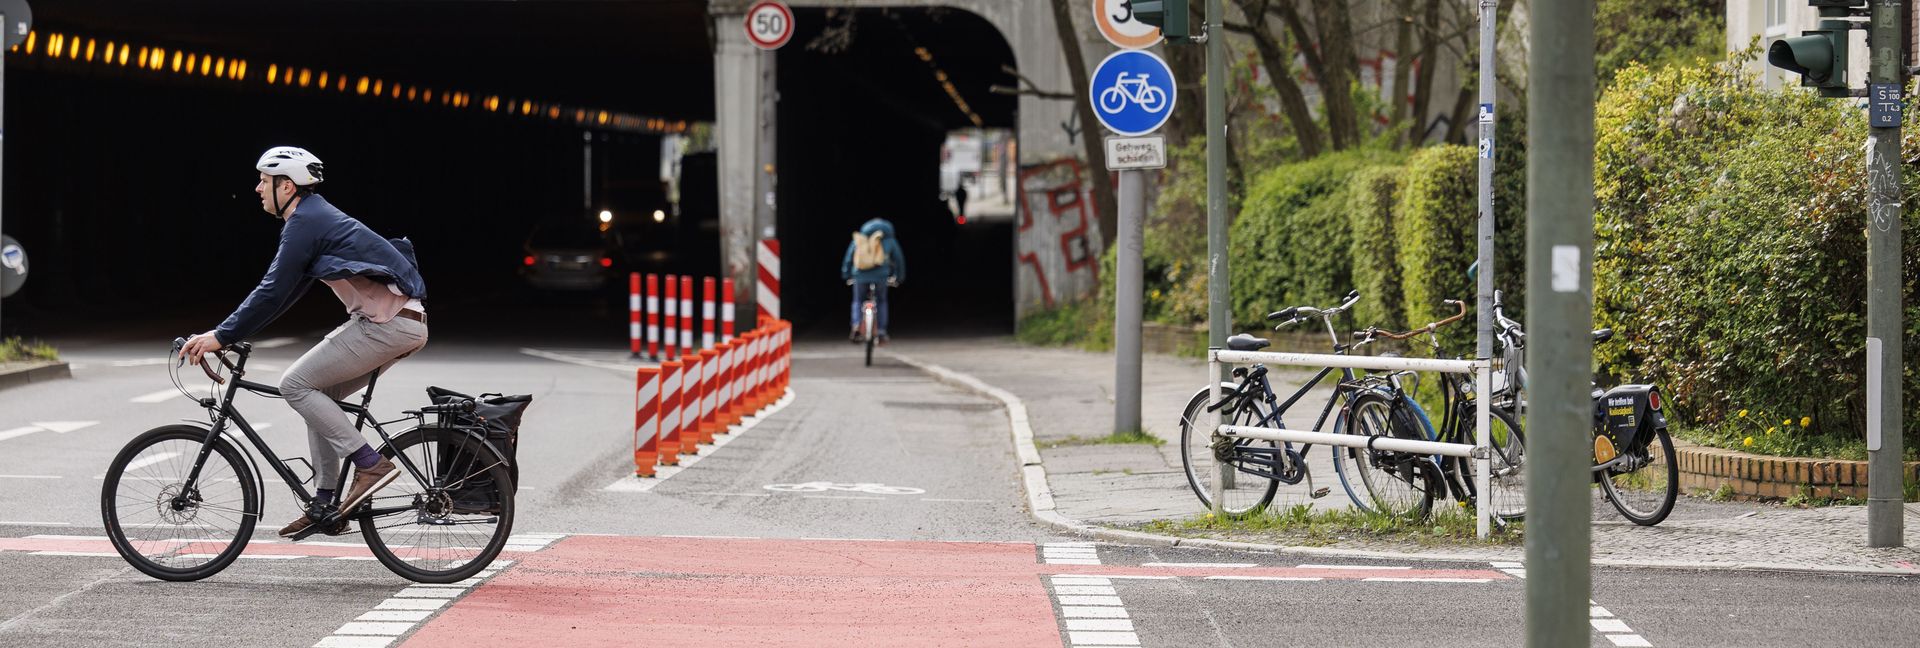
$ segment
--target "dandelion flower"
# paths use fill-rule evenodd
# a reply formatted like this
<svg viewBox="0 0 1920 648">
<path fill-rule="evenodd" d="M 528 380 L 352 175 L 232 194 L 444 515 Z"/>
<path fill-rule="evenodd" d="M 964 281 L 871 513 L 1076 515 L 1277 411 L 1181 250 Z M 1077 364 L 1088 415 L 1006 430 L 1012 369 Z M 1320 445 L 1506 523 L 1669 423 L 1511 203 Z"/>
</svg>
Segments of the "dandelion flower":
<svg viewBox="0 0 1920 648">
<path fill-rule="evenodd" d="M 1800 422 L 1800 427 L 1805 428 L 1809 427 L 1811 424 L 1811 417 L 1803 417 Z"/>
<path fill-rule="evenodd" d="M 1745 409 L 1739 410 L 1738 416 L 1741 418 L 1746 418 L 1749 412 Z"/>
<path fill-rule="evenodd" d="M 1770 427 L 1766 430 L 1766 434 L 1769 435 L 1773 434 L 1776 430 L 1778 428 Z"/>
<path fill-rule="evenodd" d="M 1755 441 L 1753 437 L 1749 436 L 1743 440 L 1743 445 L 1749 447 L 1753 446 Z"/>
<path fill-rule="evenodd" d="M 1787 419 L 1782 421 L 1782 426 L 1790 427 L 1794 424 L 1791 419 Z"/>
</svg>

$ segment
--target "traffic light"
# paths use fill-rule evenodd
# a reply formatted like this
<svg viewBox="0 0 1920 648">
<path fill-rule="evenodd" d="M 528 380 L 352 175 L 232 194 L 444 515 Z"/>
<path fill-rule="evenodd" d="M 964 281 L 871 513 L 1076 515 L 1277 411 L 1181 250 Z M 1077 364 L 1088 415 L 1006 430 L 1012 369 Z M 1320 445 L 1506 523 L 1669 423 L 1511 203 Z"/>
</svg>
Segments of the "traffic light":
<svg viewBox="0 0 1920 648">
<path fill-rule="evenodd" d="M 1167 42 L 1176 44 L 1193 42 L 1195 35 L 1191 29 L 1189 11 L 1189 0 L 1132 0 L 1133 16 L 1143 23 L 1158 27 Z"/>
<path fill-rule="evenodd" d="M 1815 29 L 1802 32 L 1801 36 L 1778 40 L 1768 48 L 1767 59 L 1769 64 L 1801 75 L 1801 86 L 1815 88 L 1824 97 L 1847 97 L 1855 94 L 1847 79 L 1849 33 L 1857 23 L 1847 19 L 1856 7 L 1864 7 L 1867 0 L 1809 0 L 1809 5 L 1819 10 L 1820 19 Z"/>
</svg>

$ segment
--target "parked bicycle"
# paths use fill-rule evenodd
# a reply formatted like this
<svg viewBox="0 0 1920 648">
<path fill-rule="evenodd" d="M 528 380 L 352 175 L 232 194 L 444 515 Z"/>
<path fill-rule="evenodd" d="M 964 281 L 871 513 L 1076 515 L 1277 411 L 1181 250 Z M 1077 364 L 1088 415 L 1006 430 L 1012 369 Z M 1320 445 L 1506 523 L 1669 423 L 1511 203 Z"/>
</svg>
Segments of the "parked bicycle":
<svg viewBox="0 0 1920 648">
<path fill-rule="evenodd" d="M 1222 511 L 1235 518 L 1258 512 L 1270 504 L 1281 484 L 1296 485 L 1306 480 L 1311 498 L 1325 497 L 1328 487 L 1314 487 L 1306 457 L 1313 445 L 1217 436 L 1218 412 L 1224 410 L 1227 424 L 1260 427 L 1283 427 L 1283 415 L 1336 370 L 1323 368 L 1282 403 L 1277 400 L 1266 366 L 1257 364 L 1233 370 L 1234 381 L 1220 383 L 1222 396 L 1215 402 L 1211 388 L 1202 388 L 1189 401 L 1180 420 L 1182 461 L 1189 485 L 1205 506 L 1211 507 L 1216 466 L 1224 462 L 1233 468 L 1222 481 Z M 1363 480 L 1360 488 L 1345 488 L 1357 505 L 1398 515 L 1424 516 L 1430 507 L 1432 490 L 1439 484 L 1436 464 L 1422 456 L 1385 452 L 1363 467 L 1356 463 L 1352 479 Z M 1346 420 L 1353 404 L 1362 396 L 1389 388 L 1385 376 L 1362 376 L 1343 368 L 1330 396 L 1310 430 L 1315 431 L 1348 430 Z M 1342 344 L 1332 322 L 1358 302 L 1360 294 L 1353 290 L 1340 305 L 1331 308 L 1293 307 L 1268 315 L 1269 321 L 1280 321 L 1275 330 L 1317 318 L 1324 323 L 1336 355 L 1373 342 L 1372 336 L 1358 336 L 1353 344 Z M 1268 340 L 1242 334 L 1227 339 L 1228 350 L 1257 351 L 1270 345 Z M 1405 438 L 1426 440 L 1412 426 L 1400 426 L 1385 430 Z M 1325 424 L 1338 407 L 1340 414 L 1330 429 Z M 1336 461 L 1343 483 L 1350 478 Z"/>
<path fill-rule="evenodd" d="M 1355 399 L 1348 434 L 1383 434 L 1389 425 L 1408 428 L 1433 441 L 1468 445 L 1476 442 L 1478 409 L 1476 387 L 1469 374 L 1440 373 L 1441 428 L 1436 432 L 1425 409 L 1412 397 L 1420 393 L 1414 372 L 1399 372 L 1389 378 L 1390 388 L 1365 393 Z M 1484 501 L 1496 521 L 1521 519 L 1525 512 L 1525 438 L 1515 414 L 1501 404 L 1512 401 L 1504 383 L 1495 379 L 1491 388 L 1489 431 L 1489 491 Z M 1474 478 L 1476 459 L 1442 456 L 1430 458 L 1437 466 L 1442 488 L 1431 490 L 1435 498 L 1449 496 L 1466 507 L 1482 505 Z M 1410 331 L 1394 332 L 1371 328 L 1362 334 L 1395 340 L 1413 340 L 1425 335 L 1434 358 L 1442 356 L 1437 330 L 1464 319 L 1468 311 L 1463 300 L 1444 300 L 1457 311 L 1452 316 Z M 1336 467 L 1343 460 L 1353 461 L 1362 480 L 1379 465 L 1397 466 L 1402 454 L 1347 447 L 1336 452 Z M 1359 503 L 1352 480 L 1346 480 L 1350 494 Z M 1413 436 L 1402 430 L 1394 430 L 1393 436 Z"/>
<path fill-rule="evenodd" d="M 233 404 L 240 390 L 279 398 L 279 389 L 244 379 L 252 345 L 242 341 L 214 354 L 230 375 L 222 377 L 207 360 L 199 365 L 216 386 L 225 385 L 217 396 L 196 397 L 183 387 L 177 362 L 168 366 L 173 385 L 207 410 L 209 423 L 193 421 L 154 428 L 132 439 L 107 468 L 100 501 L 106 533 L 119 554 L 140 571 L 161 580 L 190 581 L 212 576 L 231 564 L 244 550 L 263 511 L 263 481 L 253 452 L 257 452 L 290 489 L 304 510 L 321 512 L 313 525 L 290 539 L 296 541 L 348 521 L 356 523 L 375 557 L 395 573 L 418 582 L 451 583 L 469 578 L 491 563 L 503 548 L 514 519 L 514 479 L 508 458 L 488 441 L 485 431 L 464 423 L 477 407 L 473 398 L 462 398 L 405 412 L 403 419 L 374 421 L 369 407 L 378 374 L 373 375 L 359 404 L 338 403 L 355 418 L 356 430 L 371 425 L 383 441 L 377 450 L 403 467 L 404 475 L 351 511 L 313 506 L 313 496 L 288 464 L 305 459 L 280 459 Z M 383 426 L 413 419 L 414 428 L 390 437 Z M 186 340 L 175 339 L 171 353 L 177 357 Z M 345 492 L 346 469 L 333 492 Z M 237 426 L 245 441 L 232 434 Z"/>
<path fill-rule="evenodd" d="M 1678 462 L 1665 417 L 1663 396 L 1657 386 L 1648 384 L 1627 384 L 1608 389 L 1592 388 L 1593 409 L 1592 430 L 1592 478 L 1606 499 L 1624 517 L 1644 527 L 1659 524 L 1673 511 L 1679 488 Z M 1496 290 L 1494 300 L 1497 339 L 1501 343 L 1506 384 L 1511 387 L 1509 398 L 1494 400 L 1511 412 L 1513 421 L 1524 424 L 1526 371 L 1524 354 L 1526 335 L 1521 324 L 1504 316 L 1503 294 Z M 1606 343 L 1612 336 L 1611 329 L 1598 329 L 1592 332 L 1594 344 Z"/>
</svg>

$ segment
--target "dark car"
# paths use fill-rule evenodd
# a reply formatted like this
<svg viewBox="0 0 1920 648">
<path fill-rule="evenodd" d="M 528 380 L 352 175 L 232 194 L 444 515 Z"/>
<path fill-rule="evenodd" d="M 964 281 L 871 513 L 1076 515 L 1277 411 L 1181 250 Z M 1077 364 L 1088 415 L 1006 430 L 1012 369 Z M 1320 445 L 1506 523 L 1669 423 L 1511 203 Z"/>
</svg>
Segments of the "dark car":
<svg viewBox="0 0 1920 648">
<path fill-rule="evenodd" d="M 616 251 L 609 239 L 590 222 L 550 222 L 539 225 L 530 234 L 524 246 L 525 253 L 521 265 L 521 273 L 532 287 L 545 290 L 572 291 L 594 291 L 605 287 L 614 273 Z"/>
</svg>

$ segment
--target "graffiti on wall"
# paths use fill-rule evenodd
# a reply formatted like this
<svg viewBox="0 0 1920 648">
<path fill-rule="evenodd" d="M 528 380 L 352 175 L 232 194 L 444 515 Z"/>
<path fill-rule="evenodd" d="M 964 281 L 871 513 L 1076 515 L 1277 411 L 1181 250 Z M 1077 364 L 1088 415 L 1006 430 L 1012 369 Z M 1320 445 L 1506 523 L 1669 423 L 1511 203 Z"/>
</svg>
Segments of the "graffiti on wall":
<svg viewBox="0 0 1920 648">
<path fill-rule="evenodd" d="M 1072 157 L 1024 167 L 1019 172 L 1019 221 L 1016 231 L 1016 317 L 1024 317 L 1035 310 L 1052 307 L 1091 295 L 1097 290 L 1100 252 L 1103 248 L 1091 200 L 1085 184 L 1083 163 Z"/>
</svg>

